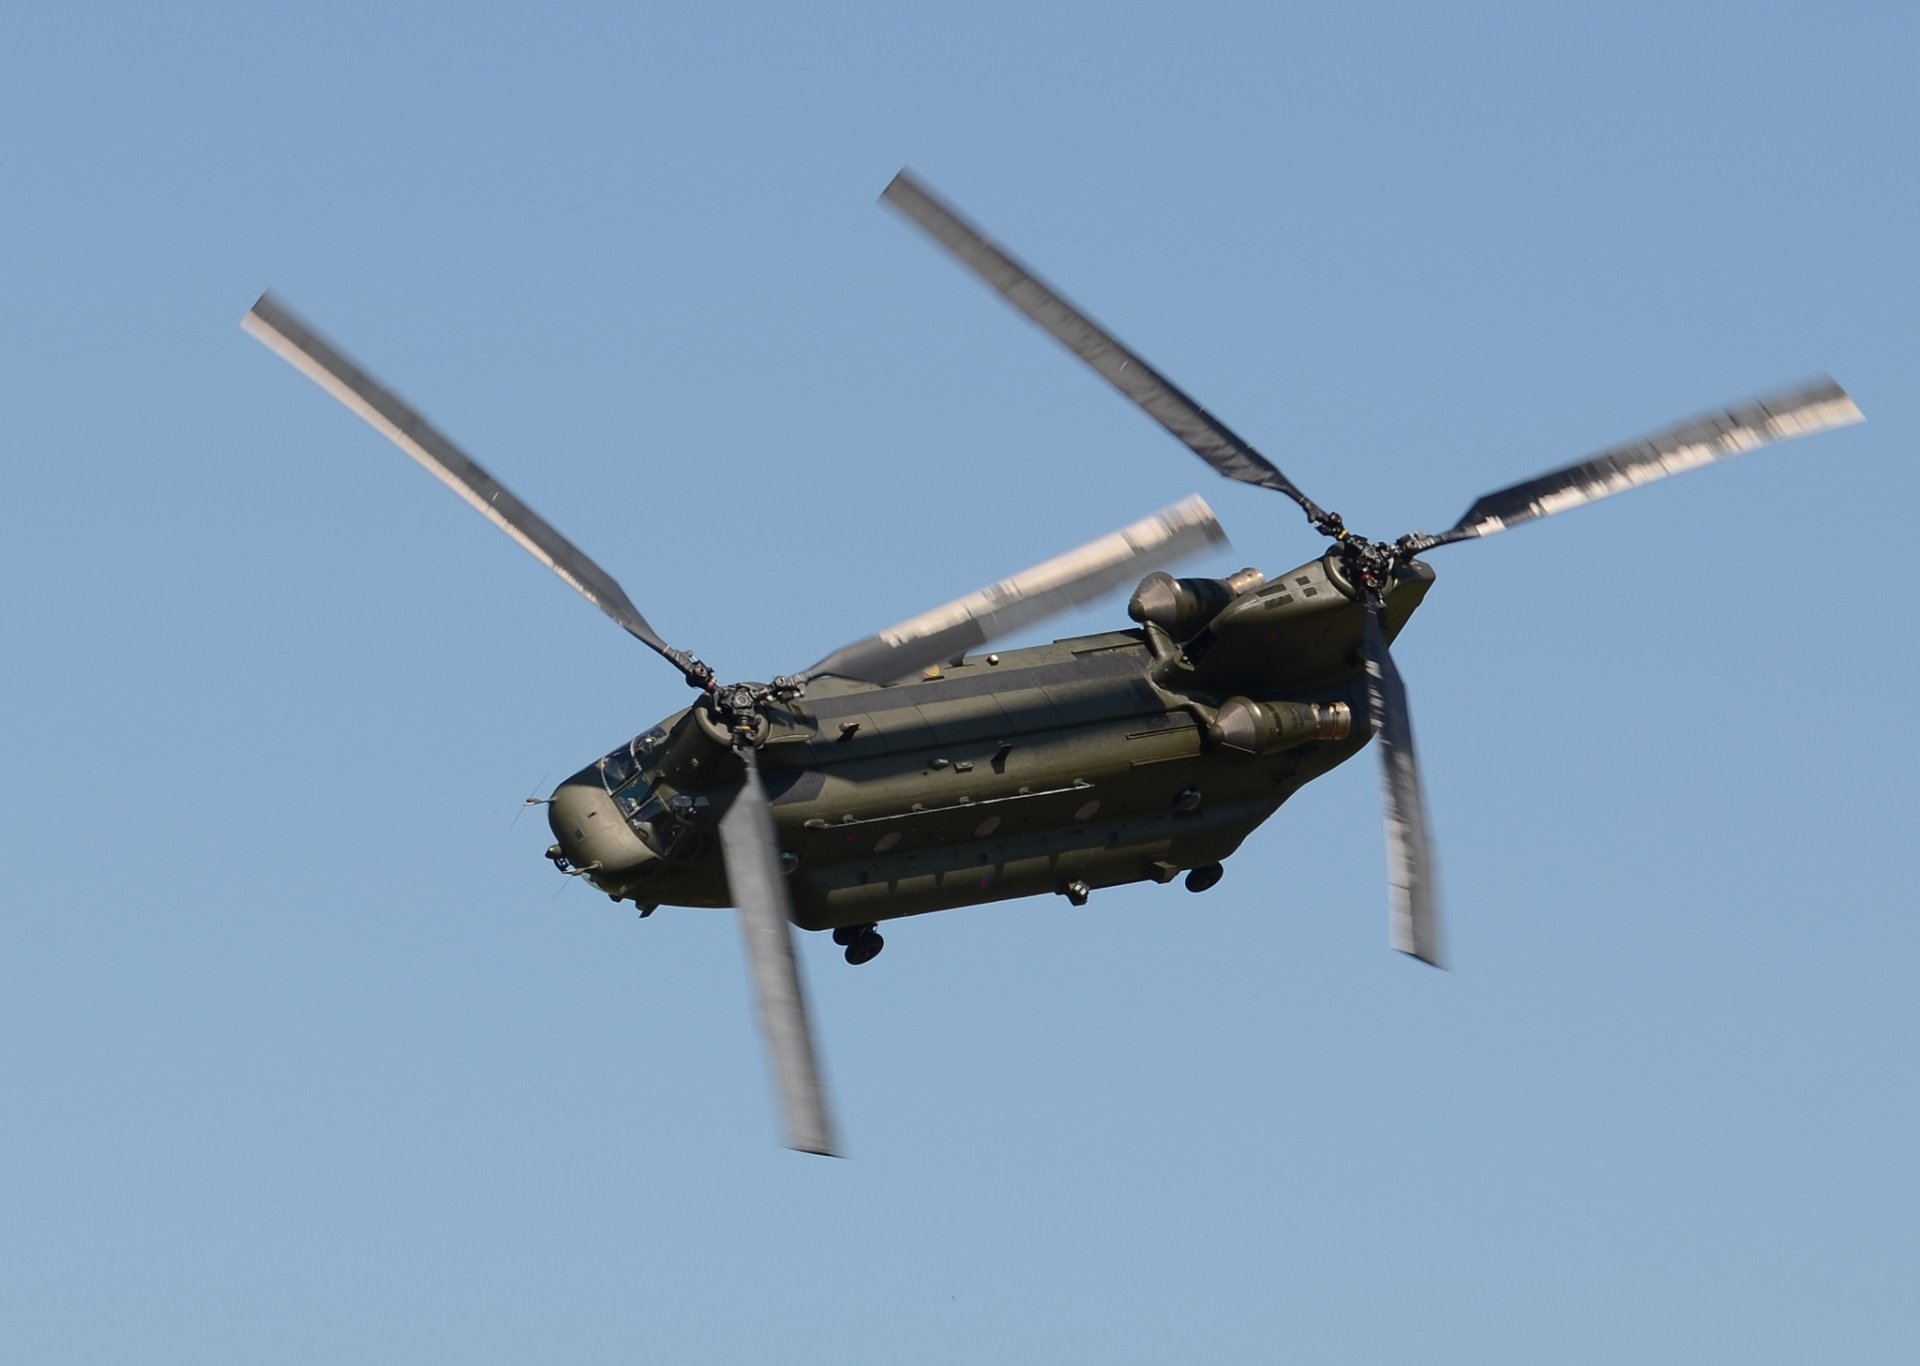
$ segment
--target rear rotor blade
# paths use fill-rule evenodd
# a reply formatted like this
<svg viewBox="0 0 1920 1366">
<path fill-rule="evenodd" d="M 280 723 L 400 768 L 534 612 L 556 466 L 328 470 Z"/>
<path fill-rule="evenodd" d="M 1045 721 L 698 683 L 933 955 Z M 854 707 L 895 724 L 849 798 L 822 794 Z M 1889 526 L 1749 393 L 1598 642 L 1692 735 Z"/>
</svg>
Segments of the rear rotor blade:
<svg viewBox="0 0 1920 1366">
<path fill-rule="evenodd" d="M 761 1023 L 784 1104 L 790 1147 L 802 1152 L 837 1156 L 826 1098 L 820 1077 L 790 931 L 790 903 L 768 797 L 760 780 L 753 747 L 744 745 L 737 750 L 746 768 L 744 785 L 718 824 L 722 853 L 731 894 L 740 911 Z"/>
<path fill-rule="evenodd" d="M 497 481 L 410 406 L 343 355 L 270 294 L 264 294 L 243 319 L 242 327 L 371 425 L 636 638 L 684 669 L 689 658 L 660 638 L 611 576 Z"/>
<path fill-rule="evenodd" d="M 1404 685 L 1390 656 L 1377 605 L 1368 609 L 1363 636 L 1371 724 L 1382 767 L 1390 896 L 1390 943 L 1393 948 L 1435 966 L 1442 966 L 1437 882 Z"/>
<path fill-rule="evenodd" d="M 1146 362 L 1078 310 L 903 169 L 888 186 L 881 197 L 916 223 L 1017 307 L 1216 470 L 1228 478 L 1279 491 L 1295 501 L 1317 525 L 1327 515 L 1262 455 Z"/>
<path fill-rule="evenodd" d="M 1831 378 L 1823 377 L 1762 396 L 1734 409 L 1698 417 L 1564 468 L 1484 496 L 1472 505 L 1453 528 L 1435 538 L 1414 538 L 1429 546 L 1485 536 L 1770 444 L 1861 421 L 1863 416 L 1849 395 Z"/>
<path fill-rule="evenodd" d="M 1197 494 L 1122 529 L 995 584 L 837 650 L 808 670 L 809 675 L 830 674 L 879 683 L 901 679 L 1107 592 L 1155 568 L 1228 539 L 1206 502 Z"/>
</svg>

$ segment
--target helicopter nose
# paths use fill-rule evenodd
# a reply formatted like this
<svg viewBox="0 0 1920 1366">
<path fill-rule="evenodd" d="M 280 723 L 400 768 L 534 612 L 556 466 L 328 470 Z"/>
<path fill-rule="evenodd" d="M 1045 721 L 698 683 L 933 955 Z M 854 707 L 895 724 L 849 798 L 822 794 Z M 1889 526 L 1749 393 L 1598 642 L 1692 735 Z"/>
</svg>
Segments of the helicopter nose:
<svg viewBox="0 0 1920 1366">
<path fill-rule="evenodd" d="M 568 779 L 555 791 L 548 805 L 548 820 L 560 852 L 573 869 L 592 874 L 595 882 L 635 869 L 652 858 L 652 852 L 621 817 L 595 769 L 588 768 Z"/>
</svg>

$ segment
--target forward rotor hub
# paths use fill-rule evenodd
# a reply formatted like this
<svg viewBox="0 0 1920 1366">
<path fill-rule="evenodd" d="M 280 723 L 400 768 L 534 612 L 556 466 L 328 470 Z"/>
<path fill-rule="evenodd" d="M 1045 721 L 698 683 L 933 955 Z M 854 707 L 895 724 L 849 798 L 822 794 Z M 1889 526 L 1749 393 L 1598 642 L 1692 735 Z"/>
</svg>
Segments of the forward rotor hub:
<svg viewBox="0 0 1920 1366">
<path fill-rule="evenodd" d="M 746 682 L 707 687 L 708 699 L 706 704 L 719 728 L 727 734 L 735 748 L 757 746 L 764 741 L 769 730 L 765 709 L 767 702 L 790 702 L 802 695 L 807 681 L 805 676 L 779 676 L 769 684 Z"/>
<path fill-rule="evenodd" d="M 1408 537 L 1391 544 L 1372 540 L 1347 531 L 1337 514 L 1328 514 L 1316 522 L 1316 527 L 1336 541 L 1343 570 L 1364 603 L 1371 607 L 1379 607 L 1394 570 L 1413 556 Z"/>
<path fill-rule="evenodd" d="M 1441 543 L 1441 538 L 1411 532 L 1390 543 L 1373 540 L 1349 531 L 1337 511 L 1314 516 L 1314 527 L 1337 543 L 1343 569 L 1367 606 L 1379 607 L 1394 570 L 1414 560 L 1419 553 Z"/>
</svg>

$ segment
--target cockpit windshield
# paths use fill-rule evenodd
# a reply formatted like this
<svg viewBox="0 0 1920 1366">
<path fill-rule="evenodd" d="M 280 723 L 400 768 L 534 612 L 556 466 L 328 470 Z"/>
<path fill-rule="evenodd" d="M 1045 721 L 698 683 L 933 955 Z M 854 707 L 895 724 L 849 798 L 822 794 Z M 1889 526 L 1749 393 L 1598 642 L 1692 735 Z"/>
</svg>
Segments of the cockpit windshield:
<svg viewBox="0 0 1920 1366">
<path fill-rule="evenodd" d="M 615 793 L 631 782 L 635 774 L 636 768 L 627 749 L 621 749 L 603 757 L 597 765 L 605 788 L 610 794 Z"/>
<path fill-rule="evenodd" d="M 663 838 L 653 823 L 665 815 L 664 804 L 654 796 L 655 778 L 649 774 L 648 766 L 667 737 L 664 728 L 655 727 L 601 759 L 597 765 L 604 785 L 620 813 L 639 836 L 659 853 Z"/>
<path fill-rule="evenodd" d="M 654 752 L 667 736 L 663 728 L 655 727 L 600 760 L 597 765 L 608 794 L 616 794 L 642 776 Z"/>
</svg>

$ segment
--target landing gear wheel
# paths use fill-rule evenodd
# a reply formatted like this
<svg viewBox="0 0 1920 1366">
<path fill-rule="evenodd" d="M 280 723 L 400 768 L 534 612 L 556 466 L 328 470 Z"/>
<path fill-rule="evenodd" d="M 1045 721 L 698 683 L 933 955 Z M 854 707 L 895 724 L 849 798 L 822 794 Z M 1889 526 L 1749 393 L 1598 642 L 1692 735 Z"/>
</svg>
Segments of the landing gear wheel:
<svg viewBox="0 0 1920 1366">
<path fill-rule="evenodd" d="M 856 939 L 846 946 L 844 955 L 847 962 L 856 966 L 864 964 L 877 957 L 884 947 L 884 938 L 870 926 L 862 928 Z"/>
<path fill-rule="evenodd" d="M 1193 868 L 1186 876 L 1185 885 L 1190 892 L 1197 893 L 1207 891 L 1218 883 L 1224 875 L 1222 864 L 1214 863 Z"/>
<path fill-rule="evenodd" d="M 832 932 L 833 943 L 842 947 L 851 946 L 864 934 L 874 929 L 874 924 L 868 923 L 834 928 Z"/>
</svg>

